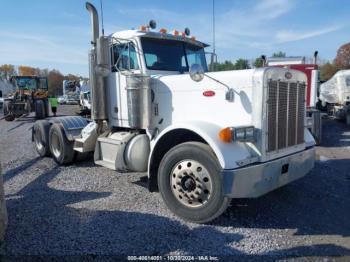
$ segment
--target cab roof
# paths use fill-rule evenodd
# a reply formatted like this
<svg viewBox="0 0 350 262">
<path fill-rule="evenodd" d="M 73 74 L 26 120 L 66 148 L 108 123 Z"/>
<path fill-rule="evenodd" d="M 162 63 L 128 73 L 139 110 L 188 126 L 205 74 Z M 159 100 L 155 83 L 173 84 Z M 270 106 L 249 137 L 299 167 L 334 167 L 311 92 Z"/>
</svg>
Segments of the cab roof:
<svg viewBox="0 0 350 262">
<path fill-rule="evenodd" d="M 123 30 L 125 31 L 120 31 L 110 35 L 112 38 L 129 39 L 135 38 L 138 37 L 146 37 L 159 39 L 163 39 L 179 41 L 188 43 L 196 45 L 204 48 L 209 46 L 208 44 L 195 40 L 193 40 L 189 37 L 185 36 L 187 37 L 178 36 L 171 34 L 167 33 L 163 33 L 152 31 L 131 30 Z"/>
</svg>

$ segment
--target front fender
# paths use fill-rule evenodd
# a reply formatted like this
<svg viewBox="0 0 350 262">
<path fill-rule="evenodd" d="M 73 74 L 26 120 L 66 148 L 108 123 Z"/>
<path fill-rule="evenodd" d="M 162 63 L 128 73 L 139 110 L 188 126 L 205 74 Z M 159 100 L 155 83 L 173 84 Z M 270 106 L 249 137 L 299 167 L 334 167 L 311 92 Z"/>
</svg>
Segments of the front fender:
<svg viewBox="0 0 350 262">
<path fill-rule="evenodd" d="M 161 132 L 151 144 L 151 151 L 149 161 L 151 161 L 153 150 L 158 142 L 169 132 L 178 129 L 185 129 L 193 132 L 200 136 L 209 145 L 216 155 L 220 164 L 222 169 L 233 169 L 239 167 L 236 161 L 239 161 L 253 157 L 252 156 L 252 149 L 245 143 L 231 142 L 233 143 L 225 143 L 220 140 L 218 135 L 220 131 L 223 127 L 210 123 L 202 121 L 192 121 L 190 122 L 184 122 L 169 126 L 163 130 Z"/>
</svg>

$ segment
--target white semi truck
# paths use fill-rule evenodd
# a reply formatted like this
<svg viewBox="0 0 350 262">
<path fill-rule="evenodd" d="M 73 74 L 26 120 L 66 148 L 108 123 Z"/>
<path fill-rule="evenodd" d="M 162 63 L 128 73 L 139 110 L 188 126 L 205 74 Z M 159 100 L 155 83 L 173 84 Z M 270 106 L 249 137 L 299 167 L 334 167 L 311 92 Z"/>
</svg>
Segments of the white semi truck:
<svg viewBox="0 0 350 262">
<path fill-rule="evenodd" d="M 189 31 L 168 33 L 164 28 L 156 33 L 154 20 L 137 30 L 120 31 L 109 36 L 99 35 L 98 15 L 94 6 L 87 2 L 86 6 L 91 15 L 92 27 L 92 47 L 89 55 L 92 110 L 92 122 L 77 116 L 59 117 L 51 120 L 37 121 L 33 128 L 33 140 L 40 156 L 52 156 L 58 164 L 68 164 L 74 161 L 74 155 L 93 151 L 95 164 L 119 171 L 148 172 L 149 191 L 159 191 L 167 207 L 183 219 L 198 223 L 210 222 L 224 211 L 232 198 L 252 198 L 260 196 L 306 175 L 314 167 L 315 151 L 315 141 L 305 126 L 305 104 L 306 76 L 303 72 L 282 68 L 269 67 L 258 69 L 217 72 L 208 73 L 204 49 L 207 45 L 189 36 Z"/>
</svg>

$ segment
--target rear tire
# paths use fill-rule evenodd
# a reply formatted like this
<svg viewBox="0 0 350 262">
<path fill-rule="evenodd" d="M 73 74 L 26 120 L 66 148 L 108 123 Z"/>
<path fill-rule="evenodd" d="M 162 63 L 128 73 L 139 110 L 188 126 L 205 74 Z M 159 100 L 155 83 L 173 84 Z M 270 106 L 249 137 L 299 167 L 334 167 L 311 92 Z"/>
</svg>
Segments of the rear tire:
<svg viewBox="0 0 350 262">
<path fill-rule="evenodd" d="M 350 105 L 347 105 L 345 108 L 346 125 L 350 127 Z"/>
<path fill-rule="evenodd" d="M 50 128 L 50 124 L 48 121 L 44 120 L 39 120 L 34 124 L 33 129 L 34 144 L 36 150 L 41 157 L 50 156 L 49 136 Z"/>
<path fill-rule="evenodd" d="M 158 187 L 164 201 L 170 210 L 178 216 L 186 220 L 197 223 L 205 223 L 214 219 L 223 213 L 230 203 L 230 199 L 224 196 L 222 188 L 222 177 L 220 173 L 221 168 L 216 157 L 208 145 L 196 142 L 186 142 L 175 147 L 166 153 L 160 164 L 158 174 Z"/>
<path fill-rule="evenodd" d="M 36 119 L 44 119 L 45 117 L 45 105 L 43 100 L 37 100 L 35 103 L 35 115 Z"/>
<path fill-rule="evenodd" d="M 43 99 L 44 103 L 45 114 L 45 118 L 49 117 L 49 105 L 50 107 L 49 102 L 46 98 L 44 101 Z"/>
<path fill-rule="evenodd" d="M 68 140 L 63 129 L 60 125 L 56 123 L 51 126 L 49 134 L 49 137 L 50 151 L 52 155 L 54 160 L 59 164 L 63 165 L 71 163 L 73 161 L 75 153 L 73 149 L 74 143 L 74 142 Z"/>
</svg>

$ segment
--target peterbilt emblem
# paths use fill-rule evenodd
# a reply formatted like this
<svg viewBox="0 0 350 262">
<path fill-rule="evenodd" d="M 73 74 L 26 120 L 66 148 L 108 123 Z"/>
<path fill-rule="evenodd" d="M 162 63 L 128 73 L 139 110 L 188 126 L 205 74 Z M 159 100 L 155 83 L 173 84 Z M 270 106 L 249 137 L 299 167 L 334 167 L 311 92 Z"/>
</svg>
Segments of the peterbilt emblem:
<svg viewBox="0 0 350 262">
<path fill-rule="evenodd" d="M 203 96 L 210 97 L 215 96 L 215 92 L 211 90 L 208 90 L 203 92 Z"/>
<path fill-rule="evenodd" d="M 292 77 L 292 73 L 288 72 L 285 73 L 285 78 L 287 79 L 291 79 Z"/>
</svg>

